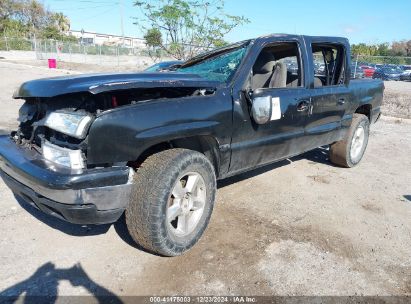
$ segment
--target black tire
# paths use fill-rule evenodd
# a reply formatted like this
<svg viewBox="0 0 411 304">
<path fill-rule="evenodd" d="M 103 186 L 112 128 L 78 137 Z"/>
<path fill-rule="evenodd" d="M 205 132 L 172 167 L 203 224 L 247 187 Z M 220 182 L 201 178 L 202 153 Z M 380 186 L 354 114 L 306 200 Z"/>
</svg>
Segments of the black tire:
<svg viewBox="0 0 411 304">
<path fill-rule="evenodd" d="M 184 149 L 171 149 L 149 156 L 138 169 L 134 178 L 134 187 L 129 205 L 125 213 L 127 227 L 131 236 L 137 243 L 150 252 L 165 256 L 175 256 L 180 255 L 189 249 L 198 242 L 209 222 L 213 208 L 216 189 L 216 180 L 214 167 L 204 155 L 195 151 Z M 202 177 L 206 189 L 205 202 L 202 213 L 193 231 L 187 235 L 181 236 L 174 235 L 167 219 L 167 210 L 169 206 L 173 189 L 177 182 L 181 182 L 179 178 L 187 172 L 194 172 Z"/>
<path fill-rule="evenodd" d="M 343 167 L 350 168 L 356 166 L 361 160 L 367 147 L 369 135 L 369 121 L 366 115 L 354 113 L 352 121 L 349 131 L 344 139 L 334 143 L 330 147 L 330 158 L 331 162 L 335 164 Z M 359 128 L 363 128 L 364 132 L 364 139 L 361 148 L 357 154 L 355 158 L 352 157 L 351 148 L 352 150 L 353 142 L 356 133 Z"/>
</svg>

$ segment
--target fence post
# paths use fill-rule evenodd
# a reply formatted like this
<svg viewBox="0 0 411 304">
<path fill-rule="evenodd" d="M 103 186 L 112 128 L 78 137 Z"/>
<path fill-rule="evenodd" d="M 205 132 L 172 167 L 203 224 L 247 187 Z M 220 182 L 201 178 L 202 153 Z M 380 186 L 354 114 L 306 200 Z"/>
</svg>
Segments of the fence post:
<svg viewBox="0 0 411 304">
<path fill-rule="evenodd" d="M 356 59 L 354 73 L 354 78 L 356 78 L 356 74 L 358 62 L 358 59 L 359 55 L 357 53 Z"/>
<path fill-rule="evenodd" d="M 117 66 L 119 67 L 120 66 L 119 57 L 119 47 L 117 44 Z"/>
<path fill-rule="evenodd" d="M 6 47 L 6 51 L 9 51 L 8 43 L 7 38 L 4 34 L 5 43 Z"/>
<path fill-rule="evenodd" d="M 84 62 L 86 62 L 86 49 L 84 44 L 83 43 L 83 48 L 84 58 Z"/>
<path fill-rule="evenodd" d="M 55 49 L 56 57 L 55 55 L 56 59 L 59 59 L 58 48 L 58 42 L 59 41 L 55 40 Z"/>
<path fill-rule="evenodd" d="M 99 64 L 101 65 L 102 61 L 101 58 L 102 60 L 101 56 L 101 52 L 102 54 L 101 49 L 101 45 L 99 45 Z"/>
<path fill-rule="evenodd" d="M 71 43 L 70 41 L 68 46 L 69 50 L 69 60 L 71 63 L 72 59 L 72 52 L 71 47 Z"/>
</svg>

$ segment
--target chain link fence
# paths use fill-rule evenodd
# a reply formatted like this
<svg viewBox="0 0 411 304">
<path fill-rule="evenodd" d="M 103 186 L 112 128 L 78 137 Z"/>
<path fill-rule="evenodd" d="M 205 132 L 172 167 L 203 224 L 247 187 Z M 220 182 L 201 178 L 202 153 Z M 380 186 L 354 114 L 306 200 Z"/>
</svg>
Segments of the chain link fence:
<svg viewBox="0 0 411 304">
<path fill-rule="evenodd" d="M 107 66 L 111 67 L 115 66 L 128 67 L 131 69 L 138 67 L 143 68 L 157 61 L 168 60 L 164 53 L 157 54 L 156 58 L 150 56 L 150 50 L 145 47 L 124 47 L 120 45 L 115 45 L 85 44 L 75 41 L 60 41 L 44 39 L 34 39 L 20 38 L 0 37 L 0 51 L 13 51 L 32 52 L 32 54 L 27 53 L 27 58 L 30 59 L 44 60 L 52 58 L 59 60 L 57 61 L 84 64 L 90 64 Z"/>
<path fill-rule="evenodd" d="M 125 47 L 118 45 L 85 44 L 77 41 L 61 41 L 42 39 L 36 39 L 0 37 L 0 51 L 25 51 L 28 59 L 45 60 L 51 58 L 57 59 L 58 61 L 63 62 L 101 66 L 105 66 L 109 68 L 118 67 L 122 70 L 129 70 L 142 69 L 152 64 L 156 61 L 170 60 L 164 52 L 156 53 L 156 57 L 150 55 L 150 49 L 141 45 L 137 47 Z M 411 80 L 411 76 L 407 77 L 411 72 L 411 57 L 387 56 L 374 56 L 354 55 L 352 58 L 352 78 L 381 78 L 385 80 Z M 315 57 L 315 66 L 316 72 L 320 74 L 323 72 L 324 64 L 319 58 Z M 382 69 L 395 76 L 379 75 L 376 71 Z"/>
<path fill-rule="evenodd" d="M 19 50 L 24 51 L 33 51 L 34 49 L 34 41 L 29 39 L 23 38 L 19 38 L 1 37 L 0 40 L 0 50 L 3 51 Z"/>
<path fill-rule="evenodd" d="M 352 57 L 352 65 L 351 69 L 353 78 L 379 78 L 385 80 L 402 80 L 407 81 L 411 80 L 411 57 L 391 56 L 375 56 L 357 55 Z"/>
</svg>

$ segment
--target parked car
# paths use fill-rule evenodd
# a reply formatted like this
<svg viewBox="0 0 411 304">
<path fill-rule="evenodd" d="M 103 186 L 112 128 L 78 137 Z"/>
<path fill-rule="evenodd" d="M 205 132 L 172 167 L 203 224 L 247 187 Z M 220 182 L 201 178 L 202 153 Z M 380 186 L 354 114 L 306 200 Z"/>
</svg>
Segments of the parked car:
<svg viewBox="0 0 411 304">
<path fill-rule="evenodd" d="M 358 66 L 357 66 L 354 64 L 352 64 L 351 67 L 351 78 L 364 78 L 364 74 L 362 69 Z"/>
<path fill-rule="evenodd" d="M 288 72 L 295 75 L 298 73 L 298 68 L 299 70 L 298 64 L 295 62 L 288 62 L 286 63 Z"/>
<path fill-rule="evenodd" d="M 376 69 L 374 67 L 370 66 L 363 65 L 361 66 L 360 67 L 361 71 L 362 70 L 364 77 L 368 78 L 372 78 L 373 75 Z"/>
<path fill-rule="evenodd" d="M 314 71 L 315 75 L 324 75 L 325 73 L 325 65 L 326 64 L 322 63 L 315 62 L 314 65 Z"/>
<path fill-rule="evenodd" d="M 400 80 L 407 81 L 407 80 L 411 80 L 411 66 L 403 66 L 403 71 L 400 76 Z"/>
<path fill-rule="evenodd" d="M 350 80 L 350 45 L 347 39 L 335 37 L 316 37 L 280 34 L 243 41 L 202 54 L 187 61 L 173 73 L 127 73 L 75 75 L 34 80 L 23 83 L 15 93 L 13 98 L 26 100 L 19 112 L 19 127 L 9 135 L 0 136 L 0 173 L 7 186 L 19 197 L 49 215 L 77 224 L 99 224 L 116 222 L 125 212 L 125 221 L 131 237 L 148 251 L 167 256 L 181 255 L 200 239 L 211 217 L 217 189 L 216 180 L 228 177 L 326 145 L 330 146 L 330 161 L 342 167 L 355 167 L 361 160 L 367 147 L 370 125 L 379 119 L 384 87 L 382 80 Z M 324 75 L 314 76 L 312 53 L 322 54 L 328 67 Z M 290 57 L 300 63 L 296 76 L 287 72 L 286 65 L 281 60 Z"/>
<path fill-rule="evenodd" d="M 401 72 L 398 68 L 386 67 L 381 67 L 383 68 L 378 68 L 374 73 L 372 77 L 374 79 L 390 80 L 394 80 L 396 81 L 400 80 Z"/>
<path fill-rule="evenodd" d="M 145 69 L 146 72 L 155 72 L 165 70 L 171 67 L 176 68 L 177 68 L 181 65 L 182 61 L 164 61 L 155 64 Z"/>
</svg>

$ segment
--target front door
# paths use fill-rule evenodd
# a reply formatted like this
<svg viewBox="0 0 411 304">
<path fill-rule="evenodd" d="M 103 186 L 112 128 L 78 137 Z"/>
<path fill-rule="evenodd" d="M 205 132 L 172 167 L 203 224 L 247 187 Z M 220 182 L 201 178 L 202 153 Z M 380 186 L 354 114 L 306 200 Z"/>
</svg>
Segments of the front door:
<svg viewBox="0 0 411 304">
<path fill-rule="evenodd" d="M 310 108 L 310 92 L 305 86 L 304 76 L 302 72 L 303 61 L 300 54 L 299 40 L 291 42 L 281 42 L 270 44 L 264 47 L 254 64 L 252 74 L 252 98 L 246 98 L 247 94 L 241 94 L 240 99 L 234 101 L 235 105 L 233 121 L 234 127 L 231 146 L 232 154 L 230 165 L 230 174 L 253 168 L 294 155 L 299 153 L 299 141 L 303 139 L 305 125 Z M 269 121 L 264 124 L 257 124 L 250 114 L 251 101 L 262 97 L 270 98 L 273 106 L 273 112 Z M 266 64 L 263 60 L 273 60 L 276 62 Z M 280 70 L 286 68 L 286 73 Z M 273 69 L 273 74 L 268 73 Z"/>
</svg>

